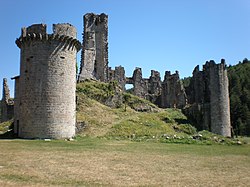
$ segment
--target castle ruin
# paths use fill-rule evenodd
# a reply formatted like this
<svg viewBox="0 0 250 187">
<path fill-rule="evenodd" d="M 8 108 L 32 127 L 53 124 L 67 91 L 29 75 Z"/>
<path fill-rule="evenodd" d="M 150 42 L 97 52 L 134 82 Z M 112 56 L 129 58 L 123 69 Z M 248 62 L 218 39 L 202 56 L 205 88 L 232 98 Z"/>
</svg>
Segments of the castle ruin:
<svg viewBox="0 0 250 187">
<path fill-rule="evenodd" d="M 124 68 L 122 66 L 116 67 L 113 71 L 108 65 L 108 43 L 107 39 L 108 33 L 108 16 L 104 14 L 98 15 L 92 13 L 84 15 L 84 31 L 82 57 L 80 72 L 78 79 L 79 82 L 88 79 L 93 79 L 105 82 L 113 81 L 117 81 L 121 88 L 125 91 L 125 84 L 133 84 L 132 93 L 137 96 L 148 100 L 162 108 L 178 108 L 183 110 L 196 124 L 200 124 L 197 129 L 205 129 L 224 136 L 231 136 L 229 101 L 227 72 L 224 59 L 219 65 L 212 61 L 206 63 L 203 68 L 203 71 L 199 71 L 199 67 L 195 67 L 189 88 L 184 88 L 182 81 L 180 79 L 178 70 L 173 74 L 167 70 L 165 73 L 164 80 L 161 81 L 160 72 L 151 69 L 151 76 L 148 78 L 143 78 L 142 73 L 142 69 L 138 67 L 134 70 L 132 77 L 126 77 Z"/>
<path fill-rule="evenodd" d="M 72 138 L 75 134 L 75 120 L 76 116 L 75 111 L 76 71 L 76 53 L 81 49 L 81 44 L 76 38 L 76 28 L 69 24 L 53 24 L 53 33 L 49 35 L 46 31 L 46 24 L 35 24 L 23 29 L 20 37 L 16 41 L 17 46 L 21 49 L 20 76 L 14 78 L 15 80 L 15 104 L 14 129 L 18 136 L 24 138 L 52 138 L 56 139 L 65 138 Z"/>
<path fill-rule="evenodd" d="M 164 80 L 162 81 L 159 71 L 151 70 L 150 78 L 143 78 L 142 73 L 142 69 L 138 67 L 134 70 L 132 77 L 126 77 L 124 67 L 118 66 L 114 70 L 108 66 L 108 16 L 104 14 L 97 15 L 92 13 L 84 14 L 84 22 L 83 45 L 76 39 L 76 28 L 69 24 L 53 24 L 53 34 L 47 34 L 45 24 L 36 24 L 26 28 L 22 28 L 22 32 L 20 37 L 16 41 L 17 46 L 21 49 L 21 56 L 20 75 L 13 78 L 15 81 L 14 132 L 20 137 L 25 138 L 72 138 L 75 134 L 75 111 L 76 71 L 76 53 L 82 48 L 80 72 L 76 81 L 80 82 L 89 79 L 105 82 L 116 81 L 122 90 L 125 91 L 125 84 L 133 84 L 132 93 L 137 96 L 148 100 L 162 108 L 176 108 L 183 109 L 184 113 L 189 117 L 199 130 L 209 130 L 215 133 L 230 137 L 231 135 L 227 70 L 223 59 L 218 65 L 214 61 L 206 62 L 201 72 L 198 66 L 194 69 L 192 78 L 188 87 L 184 87 L 177 70 L 173 75 L 169 70 L 165 72 Z M 13 115 L 13 103 L 9 97 L 9 93 L 6 80 L 4 80 L 4 90 L 1 108 L 2 116 L 2 120 L 11 118 L 8 112 Z"/>
</svg>

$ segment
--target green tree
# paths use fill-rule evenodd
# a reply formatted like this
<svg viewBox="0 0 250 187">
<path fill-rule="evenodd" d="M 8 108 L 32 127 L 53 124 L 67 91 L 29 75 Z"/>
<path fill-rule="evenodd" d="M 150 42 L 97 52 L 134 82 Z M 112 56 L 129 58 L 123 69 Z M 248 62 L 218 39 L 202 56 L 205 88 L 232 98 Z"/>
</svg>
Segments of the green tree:
<svg viewBox="0 0 250 187">
<path fill-rule="evenodd" d="M 250 115 L 250 66 L 250 62 L 246 57 L 241 64 L 241 62 L 235 66 L 231 66 L 228 68 L 229 88 L 230 101 L 230 105 L 231 121 L 234 131 L 236 135 L 250 135 L 250 119 L 249 121 Z"/>
</svg>

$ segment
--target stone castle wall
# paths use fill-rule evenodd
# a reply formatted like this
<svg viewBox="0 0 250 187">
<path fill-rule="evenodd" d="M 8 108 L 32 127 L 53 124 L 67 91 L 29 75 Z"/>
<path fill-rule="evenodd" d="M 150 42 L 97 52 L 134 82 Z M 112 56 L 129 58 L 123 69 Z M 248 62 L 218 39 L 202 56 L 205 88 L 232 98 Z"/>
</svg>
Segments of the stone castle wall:
<svg viewBox="0 0 250 187">
<path fill-rule="evenodd" d="M 108 75 L 108 81 L 117 81 L 118 84 L 123 91 L 125 91 L 126 80 L 125 71 L 124 67 L 120 66 L 116 67 L 115 66 L 115 70 L 112 70 L 110 66 L 109 68 Z"/>
<path fill-rule="evenodd" d="M 166 71 L 165 74 L 164 80 L 162 84 L 162 89 L 161 102 L 160 106 L 164 108 L 182 108 L 186 106 L 187 102 L 187 97 L 181 79 L 180 81 L 179 72 L 177 71 L 171 75 L 170 71 Z"/>
<path fill-rule="evenodd" d="M 36 24 L 27 28 L 23 28 L 21 37 L 16 40 L 16 44 L 21 50 L 21 55 L 20 76 L 16 84 L 15 88 L 18 93 L 17 100 L 19 102 L 18 113 L 15 117 L 16 125 L 18 126 L 15 127 L 19 137 L 26 138 L 53 138 L 57 139 L 62 138 L 69 138 L 75 136 L 75 106 L 76 68 L 76 54 L 81 45 L 79 41 L 76 40 L 76 28 L 69 24 L 53 24 L 53 34 L 46 34 L 46 25 L 42 24 Z"/>
<path fill-rule="evenodd" d="M 161 77 L 159 72 L 154 70 L 151 70 L 151 76 L 148 78 L 143 78 L 142 76 L 142 72 L 141 68 L 135 68 L 134 72 L 132 77 L 127 77 L 126 79 L 126 83 L 129 84 L 133 84 L 133 91 L 132 93 L 137 96 L 148 100 L 162 108 L 182 108 L 186 106 L 187 102 L 187 97 L 181 79 L 180 81 L 179 73 L 177 72 L 173 75 L 168 71 L 165 72 L 164 82 L 161 81 Z"/>
</svg>

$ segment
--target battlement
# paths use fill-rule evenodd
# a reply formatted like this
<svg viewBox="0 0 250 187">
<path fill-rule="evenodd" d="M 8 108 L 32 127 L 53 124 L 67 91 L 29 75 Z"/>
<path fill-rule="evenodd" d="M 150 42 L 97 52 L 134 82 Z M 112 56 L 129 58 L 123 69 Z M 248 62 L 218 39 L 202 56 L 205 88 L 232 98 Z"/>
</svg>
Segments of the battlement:
<svg viewBox="0 0 250 187">
<path fill-rule="evenodd" d="M 71 37 L 75 39 L 77 34 L 76 28 L 72 25 L 68 23 L 62 23 L 60 24 L 53 24 L 53 33 L 54 35 L 67 36 Z"/>
<path fill-rule="evenodd" d="M 34 24 L 26 28 L 24 27 L 20 30 L 22 30 L 22 32 L 21 36 L 24 37 L 25 37 L 29 34 L 35 33 L 37 34 L 41 33 L 39 34 L 46 34 L 47 25 L 45 24 Z"/>
<path fill-rule="evenodd" d="M 62 42 L 67 43 L 71 46 L 75 46 L 78 52 L 81 48 L 81 43 L 76 39 L 77 31 L 76 33 L 76 28 L 70 24 L 66 23 L 61 23 L 63 24 L 53 24 L 53 32 L 52 34 L 48 34 L 46 30 L 48 25 L 44 24 L 35 24 L 28 27 L 27 28 L 23 27 L 21 30 L 21 35 L 20 37 L 16 39 L 16 45 L 20 48 L 21 48 L 23 44 L 28 43 L 32 41 L 38 41 L 57 40 Z"/>
<path fill-rule="evenodd" d="M 84 15 L 84 21 L 86 20 L 87 21 L 87 22 L 85 22 L 86 23 L 88 22 L 88 25 L 91 23 L 91 24 L 94 23 L 95 23 L 96 26 L 98 23 L 103 23 L 104 21 L 104 23 L 108 21 L 108 15 L 107 15 L 103 13 L 99 15 L 97 14 L 92 13 L 88 13 Z"/>
</svg>

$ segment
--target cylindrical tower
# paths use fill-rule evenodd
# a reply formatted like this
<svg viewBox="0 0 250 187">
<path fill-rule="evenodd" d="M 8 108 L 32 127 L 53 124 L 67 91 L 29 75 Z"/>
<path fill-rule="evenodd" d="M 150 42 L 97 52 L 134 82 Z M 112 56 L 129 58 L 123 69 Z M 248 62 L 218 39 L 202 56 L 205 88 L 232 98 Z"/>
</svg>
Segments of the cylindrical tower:
<svg viewBox="0 0 250 187">
<path fill-rule="evenodd" d="M 209 80 L 210 100 L 210 104 L 211 126 L 211 131 L 214 133 L 222 135 L 227 137 L 231 137 L 231 133 L 230 112 L 229 93 L 228 89 L 229 85 L 228 82 L 227 71 L 225 65 L 225 61 L 223 58 L 220 64 L 215 64 L 215 62 L 211 61 L 210 62 L 206 64 L 209 68 Z"/>
<path fill-rule="evenodd" d="M 21 49 L 21 59 L 19 85 L 19 123 L 18 136 L 24 138 L 52 138 L 56 139 L 65 138 L 72 138 L 75 134 L 75 104 L 76 70 L 76 53 L 80 50 L 81 46 L 80 42 L 76 38 L 76 28 L 69 24 L 53 24 L 53 34 L 46 34 L 46 24 L 36 24 L 26 28 L 22 28 L 22 34 L 16 41 L 17 46 Z"/>
</svg>

